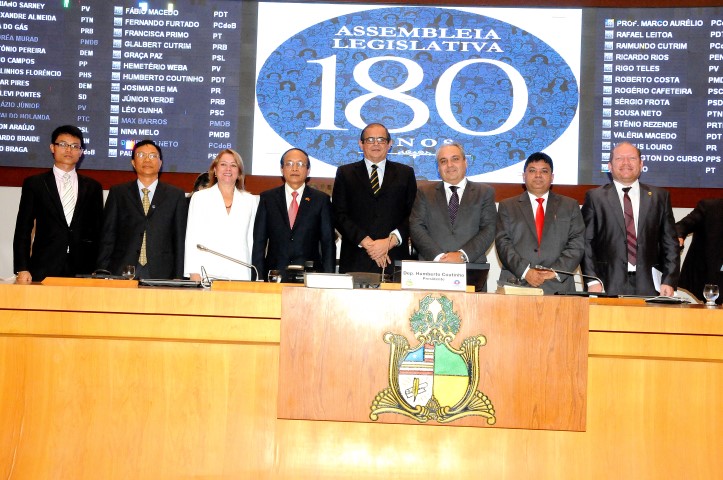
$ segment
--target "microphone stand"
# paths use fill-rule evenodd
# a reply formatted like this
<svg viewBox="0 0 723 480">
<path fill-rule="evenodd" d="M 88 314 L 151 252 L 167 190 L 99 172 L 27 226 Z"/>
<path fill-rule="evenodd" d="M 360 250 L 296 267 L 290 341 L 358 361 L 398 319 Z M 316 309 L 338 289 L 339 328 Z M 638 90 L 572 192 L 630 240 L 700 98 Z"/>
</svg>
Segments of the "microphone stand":
<svg viewBox="0 0 723 480">
<path fill-rule="evenodd" d="M 572 276 L 578 275 L 582 278 L 586 278 L 593 279 L 600 283 L 602 288 L 602 292 L 605 293 L 605 289 L 602 280 L 598 277 L 584 274 L 559 270 L 548 267 L 546 267 L 539 265 L 535 265 L 533 268 L 537 270 L 548 271 L 554 272 L 559 275 L 560 274 Z M 588 292 L 593 294 L 596 292 Z"/>
<path fill-rule="evenodd" d="M 247 263 L 240 260 L 210 249 L 201 244 L 197 244 L 197 249 L 220 257 L 251 269 L 256 273 L 257 278 L 256 282 L 262 282 L 263 280 L 259 275 L 257 268 L 252 264 Z"/>
</svg>

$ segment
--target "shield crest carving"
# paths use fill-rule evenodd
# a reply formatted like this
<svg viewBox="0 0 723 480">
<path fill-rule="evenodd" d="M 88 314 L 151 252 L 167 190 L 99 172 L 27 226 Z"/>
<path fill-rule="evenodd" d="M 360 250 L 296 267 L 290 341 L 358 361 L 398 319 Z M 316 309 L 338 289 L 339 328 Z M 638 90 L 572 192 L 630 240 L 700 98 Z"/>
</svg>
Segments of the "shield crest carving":
<svg viewBox="0 0 723 480">
<path fill-rule="evenodd" d="M 419 345 L 412 348 L 405 336 L 389 332 L 384 335 L 384 341 L 390 345 L 389 372 L 389 386 L 378 393 L 372 403 L 370 417 L 375 422 L 382 413 L 402 414 L 423 423 L 432 420 L 441 423 L 448 423 L 465 416 L 475 415 L 484 417 L 490 426 L 496 422 L 494 407 L 490 399 L 477 389 L 479 382 L 479 348 L 486 344 L 486 338 L 482 335 L 466 338 L 457 350 L 452 344 L 462 321 L 453 309 L 453 302 L 443 295 L 436 297 L 430 294 L 420 301 L 419 308 L 410 318 L 411 328 Z"/>
</svg>

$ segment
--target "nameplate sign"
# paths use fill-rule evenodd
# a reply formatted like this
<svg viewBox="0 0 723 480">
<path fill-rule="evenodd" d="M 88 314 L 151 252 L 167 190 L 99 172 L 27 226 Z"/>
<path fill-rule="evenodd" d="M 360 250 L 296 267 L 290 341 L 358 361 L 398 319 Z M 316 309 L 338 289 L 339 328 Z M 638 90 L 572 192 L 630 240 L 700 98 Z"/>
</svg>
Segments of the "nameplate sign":
<svg viewBox="0 0 723 480">
<path fill-rule="evenodd" d="M 401 271 L 401 289 L 434 290 L 466 291 L 466 263 L 451 263 L 420 261 L 403 261 Z"/>
</svg>

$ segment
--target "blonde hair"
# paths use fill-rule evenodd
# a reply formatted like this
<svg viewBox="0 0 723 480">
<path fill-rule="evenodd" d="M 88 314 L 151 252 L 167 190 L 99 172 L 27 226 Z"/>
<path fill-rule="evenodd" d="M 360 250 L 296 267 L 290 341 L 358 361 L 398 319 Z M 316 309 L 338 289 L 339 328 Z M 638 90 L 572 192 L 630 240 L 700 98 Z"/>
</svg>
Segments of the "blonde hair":
<svg viewBox="0 0 723 480">
<path fill-rule="evenodd" d="M 206 188 L 210 187 L 216 184 L 218 180 L 215 174 L 215 170 L 221 158 L 224 154 L 231 154 L 239 169 L 239 175 L 236 181 L 236 188 L 242 192 L 244 189 L 244 181 L 245 177 L 244 172 L 244 166 L 243 161 L 239 153 L 232 149 L 224 149 L 217 155 L 211 164 L 208 171 L 209 182 Z"/>
</svg>

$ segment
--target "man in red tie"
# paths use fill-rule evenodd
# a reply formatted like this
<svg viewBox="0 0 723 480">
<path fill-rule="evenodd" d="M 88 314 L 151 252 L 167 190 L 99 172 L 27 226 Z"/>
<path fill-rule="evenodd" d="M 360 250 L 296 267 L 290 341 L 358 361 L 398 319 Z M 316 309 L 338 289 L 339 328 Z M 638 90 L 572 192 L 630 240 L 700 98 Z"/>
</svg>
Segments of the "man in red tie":
<svg viewBox="0 0 723 480">
<path fill-rule="evenodd" d="M 588 291 L 595 292 L 603 291 L 614 294 L 654 296 L 659 294 L 655 287 L 654 275 L 660 275 L 660 295 L 672 296 L 677 285 L 680 272 L 679 248 L 669 194 L 666 190 L 641 183 L 639 177 L 643 169 L 643 162 L 639 149 L 628 142 L 622 142 L 613 149 L 609 164 L 613 182 L 587 192 L 582 210 L 584 220 L 586 225 L 585 246 L 582 268 L 584 274 L 600 278 L 603 283 L 595 282 L 588 283 Z"/>
<path fill-rule="evenodd" d="M 306 262 L 313 262 L 313 269 L 318 272 L 334 273 L 335 269 L 336 253 L 332 208 L 329 195 L 305 185 L 310 171 L 310 161 L 306 152 L 294 147 L 282 155 L 280 163 L 284 185 L 261 193 L 254 226 L 254 239 L 252 253 L 252 261 L 261 276 L 266 280 L 268 270 L 280 270 L 284 281 L 291 280 L 286 277 L 286 270 L 289 265 L 305 266 Z"/>
<path fill-rule="evenodd" d="M 526 190 L 521 195 L 500 201 L 497 218 L 496 248 L 502 267 L 500 282 L 513 283 L 517 279 L 528 285 L 541 288 L 547 294 L 575 292 L 574 276 L 535 268 L 541 266 L 557 271 L 574 272 L 579 265 L 584 251 L 584 224 L 578 203 L 574 199 L 553 193 L 551 187 L 554 177 L 552 159 L 545 153 L 537 152 L 530 155 L 525 162 L 523 174 Z"/>
</svg>

